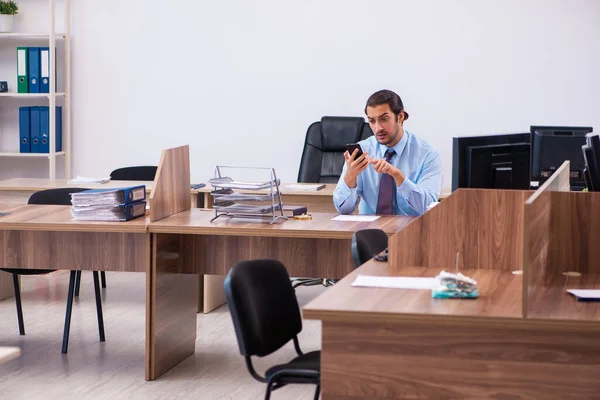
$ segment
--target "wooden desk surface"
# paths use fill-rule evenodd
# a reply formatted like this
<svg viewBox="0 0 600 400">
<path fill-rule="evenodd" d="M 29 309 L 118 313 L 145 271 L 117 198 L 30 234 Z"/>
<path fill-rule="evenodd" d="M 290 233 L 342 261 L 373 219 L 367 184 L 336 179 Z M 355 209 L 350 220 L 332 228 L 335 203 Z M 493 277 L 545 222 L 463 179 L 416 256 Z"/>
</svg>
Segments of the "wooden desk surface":
<svg viewBox="0 0 600 400">
<path fill-rule="evenodd" d="M 146 233 L 149 220 L 148 216 L 135 219 L 130 221 L 124 222 L 90 221 L 77 221 L 71 220 L 71 206 L 41 205 L 10 205 L 0 204 L 0 213 L 9 212 L 9 214 L 4 216 L 0 216 L 0 230 L 56 231 L 81 232 L 106 232 L 129 233 Z"/>
<path fill-rule="evenodd" d="M 443 317 L 452 320 L 476 317 L 481 320 L 488 320 L 492 318 L 522 318 L 522 276 L 498 270 L 469 270 L 466 274 L 476 280 L 479 285 L 480 295 L 479 299 L 431 299 L 431 290 L 419 290 L 351 287 L 352 283 L 359 274 L 365 275 L 388 276 L 387 264 L 371 260 L 338 282 L 303 308 L 304 318 L 343 322 L 380 323 L 435 319 L 440 322 Z M 400 275 L 407 276 L 434 277 L 441 271 L 437 268 L 415 267 L 403 267 Z"/>
<path fill-rule="evenodd" d="M 291 218 L 271 224 L 263 221 L 238 218 L 220 217 L 211 223 L 210 221 L 215 215 L 214 210 L 192 209 L 171 216 L 150 224 L 149 231 L 153 233 L 165 233 L 211 235 L 246 236 L 285 237 L 334 239 L 350 239 L 355 231 L 362 229 L 375 228 L 381 229 L 390 235 L 402 229 L 412 221 L 415 217 L 383 216 L 372 222 L 331 221 L 331 219 L 339 214 L 331 213 L 312 213 L 312 220 L 295 220 Z"/>
<path fill-rule="evenodd" d="M 568 276 L 560 274 L 547 275 L 541 285 L 529 288 L 527 317 L 533 319 L 567 320 L 596 322 L 600 321 L 600 302 L 594 302 L 578 301 L 576 297 L 567 292 L 568 289 L 600 289 L 600 274 L 584 273 L 580 277 Z"/>
</svg>

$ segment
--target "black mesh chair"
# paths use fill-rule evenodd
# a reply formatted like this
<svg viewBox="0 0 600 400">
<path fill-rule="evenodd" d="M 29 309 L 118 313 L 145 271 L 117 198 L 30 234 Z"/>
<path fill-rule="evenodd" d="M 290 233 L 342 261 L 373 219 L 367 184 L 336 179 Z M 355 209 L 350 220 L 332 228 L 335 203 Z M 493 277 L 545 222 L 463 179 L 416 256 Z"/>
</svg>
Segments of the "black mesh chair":
<svg viewBox="0 0 600 400">
<path fill-rule="evenodd" d="M 388 239 L 387 235 L 383 230 L 377 229 L 363 229 L 365 230 L 360 230 L 354 233 L 352 238 L 351 249 L 352 257 L 356 267 L 358 267 L 363 264 L 388 247 Z"/>
<path fill-rule="evenodd" d="M 320 391 L 320 351 L 315 351 L 304 354 L 300 349 L 297 336 L 302 329 L 302 321 L 299 306 L 286 269 L 280 262 L 273 260 L 254 260 L 239 263 L 230 270 L 224 284 L 225 292 L 234 326 L 240 352 L 245 358 L 247 367 L 252 377 L 261 382 L 267 383 L 265 399 L 269 399 L 271 392 L 288 384 L 316 384 L 315 399 L 318 399 Z M 286 364 L 276 365 L 267 370 L 264 377 L 258 374 L 252 365 L 251 356 L 265 357 L 282 347 L 292 339 L 298 356 Z"/>
<path fill-rule="evenodd" d="M 30 196 L 27 204 L 56 205 L 71 205 L 70 199 L 71 199 L 70 193 L 80 192 L 89 189 L 79 188 L 62 188 L 60 189 L 50 189 L 37 192 Z M 20 269 L 0 268 L 1 270 L 12 274 L 20 335 L 25 335 L 24 322 L 20 292 L 19 275 L 40 275 L 56 271 L 54 270 Z M 76 273 L 81 271 L 71 271 L 69 285 L 62 345 L 62 353 L 67 353 L 74 293 L 75 287 Z M 93 271 L 99 332 L 101 342 L 105 341 L 104 327 L 98 275 L 98 271 Z"/>
</svg>

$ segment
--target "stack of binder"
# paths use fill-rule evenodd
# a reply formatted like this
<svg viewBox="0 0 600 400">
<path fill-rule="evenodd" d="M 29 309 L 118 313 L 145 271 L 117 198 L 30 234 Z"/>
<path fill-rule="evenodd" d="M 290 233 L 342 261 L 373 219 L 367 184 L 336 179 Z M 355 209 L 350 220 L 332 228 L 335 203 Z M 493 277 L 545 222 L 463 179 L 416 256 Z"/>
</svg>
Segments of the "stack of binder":
<svg viewBox="0 0 600 400">
<path fill-rule="evenodd" d="M 49 47 L 17 47 L 17 85 L 18 93 L 49 93 L 50 85 L 50 60 Z M 56 91 L 56 79 L 54 79 L 54 86 Z"/>
<path fill-rule="evenodd" d="M 48 106 L 30 106 L 26 107 L 19 107 L 19 119 L 20 153 L 49 153 L 50 147 L 50 121 L 49 123 L 50 112 Z M 62 107 L 56 105 L 55 110 L 55 151 L 58 152 L 62 151 Z"/>
<path fill-rule="evenodd" d="M 72 205 L 71 214 L 73 220 L 104 221 L 127 221 L 144 215 L 146 206 L 146 190 L 145 185 L 131 187 L 89 190 L 71 194 L 71 201 Z"/>
</svg>

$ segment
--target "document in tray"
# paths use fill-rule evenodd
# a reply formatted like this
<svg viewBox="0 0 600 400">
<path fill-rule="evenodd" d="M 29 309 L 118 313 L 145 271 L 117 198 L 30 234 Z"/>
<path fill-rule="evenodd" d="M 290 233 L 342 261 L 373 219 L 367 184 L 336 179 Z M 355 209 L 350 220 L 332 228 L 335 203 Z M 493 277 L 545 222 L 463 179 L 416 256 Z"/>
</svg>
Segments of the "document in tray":
<svg viewBox="0 0 600 400">
<path fill-rule="evenodd" d="M 327 186 L 324 184 L 289 184 L 282 187 L 283 189 L 293 191 L 317 191 L 325 188 Z"/>
<path fill-rule="evenodd" d="M 77 184 L 82 183 L 86 184 L 93 183 L 100 183 L 98 184 L 106 183 L 110 181 L 110 178 L 106 177 L 107 178 L 99 178 L 83 177 L 78 175 L 75 179 L 68 180 L 68 184 Z"/>
<path fill-rule="evenodd" d="M 577 297 L 578 301 L 600 301 L 600 290 L 584 289 L 568 289 L 567 292 Z"/>
<path fill-rule="evenodd" d="M 332 220 L 337 221 L 344 221 L 365 222 L 371 222 L 376 220 L 381 217 L 373 215 L 339 215 L 333 218 L 332 219 Z"/>
<path fill-rule="evenodd" d="M 431 289 L 437 285 L 437 281 L 435 278 L 421 277 L 399 277 L 377 276 L 358 275 L 357 277 L 351 286 L 364 287 L 387 288 L 410 289 Z"/>
</svg>

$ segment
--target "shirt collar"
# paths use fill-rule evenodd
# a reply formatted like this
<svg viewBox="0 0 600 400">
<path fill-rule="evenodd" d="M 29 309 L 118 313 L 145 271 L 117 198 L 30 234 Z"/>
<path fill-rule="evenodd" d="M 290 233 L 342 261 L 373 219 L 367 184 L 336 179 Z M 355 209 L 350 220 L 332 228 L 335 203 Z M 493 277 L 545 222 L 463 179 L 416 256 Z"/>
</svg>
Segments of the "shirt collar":
<svg viewBox="0 0 600 400">
<path fill-rule="evenodd" d="M 397 155 L 400 156 L 405 148 L 408 141 L 408 135 L 409 135 L 408 131 L 404 130 L 403 135 L 401 139 L 396 145 L 392 147 Z M 378 143 L 379 149 L 384 156 L 388 148 L 388 146 Z"/>
</svg>

